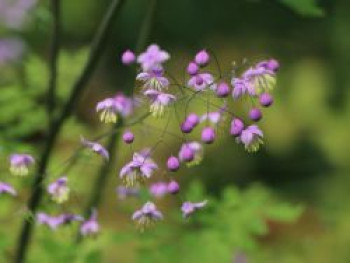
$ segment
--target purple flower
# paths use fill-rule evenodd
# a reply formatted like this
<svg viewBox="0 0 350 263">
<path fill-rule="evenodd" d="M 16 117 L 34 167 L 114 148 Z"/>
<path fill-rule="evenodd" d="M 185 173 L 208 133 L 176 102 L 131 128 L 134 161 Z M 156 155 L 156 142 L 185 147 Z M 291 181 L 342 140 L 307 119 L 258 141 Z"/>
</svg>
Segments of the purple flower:
<svg viewBox="0 0 350 263">
<path fill-rule="evenodd" d="M 262 61 L 257 64 L 257 67 L 263 67 L 275 73 L 278 71 L 280 66 L 278 61 L 274 59 L 270 59 L 268 60 Z"/>
<path fill-rule="evenodd" d="M 241 78 L 233 78 L 231 82 L 232 86 L 233 86 L 232 95 L 234 99 L 237 99 L 244 95 L 249 95 L 254 96 L 256 95 L 256 91 L 253 85 L 247 79 Z"/>
<path fill-rule="evenodd" d="M 24 176 L 28 175 L 29 171 L 29 167 L 34 164 L 35 160 L 34 159 L 31 155 L 25 154 L 12 154 L 10 157 L 10 171 L 13 175 L 20 176 Z"/>
<path fill-rule="evenodd" d="M 16 196 L 17 194 L 16 190 L 9 184 L 2 182 L 0 182 L 0 194 L 2 194 L 6 193 L 11 195 Z"/>
<path fill-rule="evenodd" d="M 209 127 L 204 127 L 201 134 L 201 138 L 204 143 L 209 144 L 213 143 L 215 139 L 216 135 L 215 131 L 212 127 L 208 126 Z"/>
<path fill-rule="evenodd" d="M 194 127 L 195 126 L 191 123 L 185 120 L 185 121 L 181 123 L 180 128 L 183 133 L 191 133 Z"/>
<path fill-rule="evenodd" d="M 174 172 L 178 170 L 180 166 L 180 163 L 178 158 L 174 156 L 172 156 L 168 158 L 167 162 L 167 166 L 168 170 Z"/>
<path fill-rule="evenodd" d="M 184 218 L 186 218 L 188 217 L 196 211 L 202 208 L 207 205 L 207 200 L 204 200 L 204 201 L 196 203 L 193 203 L 188 201 L 183 203 L 181 208 L 183 215 Z"/>
<path fill-rule="evenodd" d="M 168 192 L 167 183 L 163 182 L 155 182 L 157 183 L 153 183 L 150 187 L 149 190 L 152 196 L 153 195 L 155 197 L 160 198 L 167 194 Z"/>
<path fill-rule="evenodd" d="M 172 194 L 177 194 L 180 190 L 180 186 L 176 181 L 172 180 L 172 181 L 168 183 L 167 187 L 167 191 Z"/>
<path fill-rule="evenodd" d="M 135 187 L 133 188 L 123 186 L 119 186 L 116 188 L 116 192 L 118 196 L 119 201 L 120 200 L 124 200 L 128 197 L 131 196 L 135 196 L 137 197 L 139 195 L 140 189 Z"/>
<path fill-rule="evenodd" d="M 132 216 L 132 220 L 136 221 L 138 226 L 142 232 L 145 228 L 146 228 L 150 227 L 154 225 L 156 221 L 163 219 L 163 216 L 161 212 L 156 208 L 155 204 L 151 202 L 147 202 L 141 209 L 134 212 Z"/>
<path fill-rule="evenodd" d="M 234 136 L 239 136 L 243 130 L 244 128 L 244 124 L 242 120 L 238 118 L 233 118 L 233 121 L 232 119 L 231 125 L 230 134 Z"/>
<path fill-rule="evenodd" d="M 190 62 L 187 67 L 187 73 L 192 76 L 196 75 L 197 73 L 198 75 L 199 69 L 198 65 L 194 62 Z"/>
<path fill-rule="evenodd" d="M 262 113 L 260 109 L 258 108 L 252 108 L 249 113 L 249 118 L 254 121 L 259 121 L 262 117 Z"/>
<path fill-rule="evenodd" d="M 66 177 L 61 177 L 49 185 L 47 189 L 48 192 L 51 196 L 52 200 L 60 204 L 68 200 L 69 196 L 70 190 L 67 184 L 68 182 L 68 178 Z"/>
<path fill-rule="evenodd" d="M 15 38 L 6 38 L 4 39 L 0 39 L 0 66 L 6 65 L 6 64 L 14 62 L 20 59 L 22 56 L 24 52 L 24 46 L 23 42 L 19 39 Z"/>
<path fill-rule="evenodd" d="M 214 79 L 212 75 L 209 73 L 200 73 L 190 78 L 190 79 L 188 82 L 188 86 L 193 88 L 196 91 L 202 91 L 208 88 L 214 90 L 216 90 L 216 84 L 214 83 Z"/>
<path fill-rule="evenodd" d="M 37 1 L 38 0 L 3 0 L 1 1 L 0 2 L 0 24 L 2 24 L 9 28 L 14 29 L 20 29 L 25 23 L 28 17 L 29 11 L 33 8 Z"/>
<path fill-rule="evenodd" d="M 197 114 L 193 113 L 190 113 L 187 117 L 185 121 L 189 123 L 193 126 L 193 129 L 197 124 L 198 126 L 198 124 L 200 120 Z"/>
<path fill-rule="evenodd" d="M 150 98 L 151 102 L 150 109 L 150 111 L 154 117 L 161 117 L 164 115 L 166 107 L 168 106 L 176 100 L 176 98 L 173 94 L 164 93 L 154 90 L 150 89 L 145 91 L 144 94 L 145 95 Z"/>
<path fill-rule="evenodd" d="M 108 98 L 101 101 L 97 104 L 96 109 L 97 112 L 100 112 L 100 119 L 102 122 L 109 123 L 116 123 L 118 115 L 119 113 L 122 117 L 126 117 L 132 113 L 133 107 L 133 103 L 132 99 L 128 98 L 122 94 L 118 94 L 113 98 Z"/>
<path fill-rule="evenodd" d="M 203 148 L 201 144 L 197 142 L 193 141 L 194 142 L 184 143 L 181 147 L 181 148 L 179 152 L 179 158 L 181 162 L 186 162 L 187 166 L 192 166 L 196 165 L 200 163 L 203 157 Z"/>
<path fill-rule="evenodd" d="M 272 105 L 273 103 L 273 98 L 270 94 L 266 93 L 262 93 L 259 97 L 259 101 L 262 106 L 264 107 L 268 107 Z"/>
<path fill-rule="evenodd" d="M 121 57 L 121 60 L 123 64 L 128 65 L 129 65 L 135 62 L 136 58 L 134 53 L 130 50 L 125 50 L 127 51 L 124 51 Z"/>
<path fill-rule="evenodd" d="M 97 211 L 94 209 L 89 219 L 83 222 L 80 227 L 80 232 L 82 236 L 96 236 L 99 232 L 100 227 L 98 222 L 97 219 Z"/>
<path fill-rule="evenodd" d="M 120 177 L 123 181 L 126 187 L 133 187 L 136 185 L 144 183 L 145 180 L 151 177 L 154 170 L 158 168 L 157 164 L 147 155 L 138 153 L 134 153 L 132 161 L 128 163 L 121 169 L 120 173 Z"/>
<path fill-rule="evenodd" d="M 228 96 L 230 92 L 230 88 L 228 84 L 226 82 L 222 82 L 220 83 L 219 83 L 216 90 L 216 94 L 219 98 L 223 98 Z"/>
<path fill-rule="evenodd" d="M 242 131 L 240 137 L 237 138 L 237 141 L 243 143 L 245 147 L 245 149 L 249 152 L 256 152 L 259 148 L 261 143 L 262 145 L 263 143 L 263 139 L 262 141 L 263 136 L 263 132 L 261 131 L 257 125 L 251 125 Z"/>
<path fill-rule="evenodd" d="M 84 138 L 81 135 L 81 141 L 82 145 L 88 148 L 93 152 L 101 156 L 105 159 L 108 160 L 109 158 L 109 154 L 107 150 L 100 144 L 95 142 L 89 141 Z"/>
<path fill-rule="evenodd" d="M 128 144 L 129 144 L 133 143 L 134 139 L 134 134 L 132 132 L 128 131 L 126 131 L 125 133 L 124 131 L 123 137 L 123 141 Z"/>
<path fill-rule="evenodd" d="M 152 70 L 157 67 L 161 67 L 162 64 L 170 58 L 170 54 L 165 51 L 161 50 L 159 46 L 155 44 L 153 44 L 148 47 L 146 51 L 138 56 L 137 61 L 141 66 L 144 72 L 148 72 Z"/>
<path fill-rule="evenodd" d="M 211 122 L 213 124 L 217 124 L 221 120 L 222 114 L 220 111 L 215 111 L 217 112 L 210 112 L 205 114 L 201 116 L 200 121 L 203 122 L 207 120 Z"/>
<path fill-rule="evenodd" d="M 261 92 L 266 92 L 271 91 L 274 87 L 276 83 L 275 72 L 267 68 L 262 66 L 258 66 L 259 64 L 257 66 L 249 68 L 249 69 L 244 72 L 242 77 L 249 86 L 250 87 L 254 89 L 254 94 L 250 94 L 253 95 L 257 95 L 263 93 Z"/>
<path fill-rule="evenodd" d="M 207 51 L 206 50 L 202 50 L 198 52 L 195 57 L 195 61 L 198 65 L 203 66 L 207 65 L 209 63 L 210 57 Z"/>
<path fill-rule="evenodd" d="M 81 221 L 85 220 L 81 216 L 72 214 L 63 214 L 56 216 L 52 216 L 48 215 L 45 213 L 39 213 L 36 215 L 36 219 L 39 224 L 43 224 L 48 226 L 51 230 L 56 230 L 59 226 L 69 224 L 73 222 L 74 221 Z"/>
<path fill-rule="evenodd" d="M 161 91 L 163 89 L 168 87 L 169 85 L 169 80 L 165 77 L 163 75 L 163 70 L 160 68 L 155 68 L 151 70 L 153 71 L 147 72 L 142 72 L 137 75 L 136 79 L 143 82 L 143 88 L 146 89 L 153 89 Z"/>
</svg>

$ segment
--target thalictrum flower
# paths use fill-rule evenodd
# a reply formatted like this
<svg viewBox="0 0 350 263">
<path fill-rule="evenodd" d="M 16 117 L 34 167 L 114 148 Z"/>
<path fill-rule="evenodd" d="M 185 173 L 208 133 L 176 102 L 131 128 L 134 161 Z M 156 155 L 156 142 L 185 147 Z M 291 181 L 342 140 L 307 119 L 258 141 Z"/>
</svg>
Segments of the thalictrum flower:
<svg viewBox="0 0 350 263">
<path fill-rule="evenodd" d="M 216 84 L 214 83 L 214 79 L 212 75 L 209 73 L 200 73 L 196 75 L 190 78 L 190 79 L 188 82 L 188 86 L 192 88 L 196 91 L 202 91 L 207 89 L 208 88 L 212 90 L 216 90 Z"/>
<path fill-rule="evenodd" d="M 130 50 L 125 50 L 127 51 L 124 51 L 121 57 L 121 60 L 123 64 L 128 65 L 129 65 L 135 62 L 136 58 L 135 54 Z"/>
<path fill-rule="evenodd" d="M 172 194 L 177 194 L 180 190 L 180 186 L 176 181 L 172 180 L 172 181 L 168 183 L 167 187 L 167 191 Z"/>
<path fill-rule="evenodd" d="M 120 200 L 123 200 L 130 196 L 139 196 L 140 190 L 138 187 L 131 187 L 119 186 L 116 188 L 116 192 L 118 196 L 119 201 Z"/>
<path fill-rule="evenodd" d="M 9 194 L 13 196 L 16 196 L 17 194 L 16 190 L 9 184 L 2 182 L 0 182 L 0 194 L 4 194 L 5 193 Z"/>
<path fill-rule="evenodd" d="M 60 204 L 68 200 L 69 196 L 70 190 L 67 184 L 68 182 L 68 178 L 66 177 L 61 177 L 49 185 L 47 189 L 48 192 L 51 196 L 52 200 Z"/>
<path fill-rule="evenodd" d="M 183 215 L 184 218 L 186 218 L 188 217 L 196 211 L 202 208 L 207 205 L 207 200 L 205 200 L 201 202 L 193 203 L 188 201 L 183 203 L 181 208 Z"/>
<path fill-rule="evenodd" d="M 275 72 L 267 68 L 268 67 L 261 66 L 257 65 L 257 66 L 249 68 L 249 69 L 245 71 L 242 77 L 249 85 L 251 87 L 254 89 L 254 95 L 258 95 L 262 93 L 263 92 L 267 92 L 271 91 L 274 87 L 276 83 Z"/>
<path fill-rule="evenodd" d="M 210 56 L 206 50 L 202 50 L 198 52 L 195 57 L 195 61 L 198 65 L 203 66 L 207 65 L 209 63 L 210 57 Z"/>
<path fill-rule="evenodd" d="M 244 124 L 242 120 L 238 118 L 233 118 L 231 124 L 230 134 L 234 136 L 239 136 L 243 130 L 244 128 Z"/>
<path fill-rule="evenodd" d="M 51 230 L 56 230 L 59 226 L 69 224 L 75 221 L 81 221 L 85 220 L 81 216 L 72 214 L 63 214 L 56 216 L 51 216 L 45 213 L 38 213 L 36 217 L 38 223 L 41 224 L 47 225 Z"/>
<path fill-rule="evenodd" d="M 231 82 L 232 86 L 233 86 L 232 95 L 234 99 L 237 99 L 244 95 L 256 96 L 256 91 L 254 86 L 253 86 L 251 82 L 246 79 L 242 78 L 233 78 Z"/>
<path fill-rule="evenodd" d="M 147 155 L 146 154 L 134 153 L 133 156 L 133 160 L 125 165 L 121 170 L 120 173 L 120 177 L 125 185 L 125 186 L 129 187 L 133 187 L 139 184 L 144 184 L 145 180 L 151 177 L 154 170 L 158 168 L 157 164 Z"/>
<path fill-rule="evenodd" d="M 163 89 L 167 88 L 169 85 L 169 80 L 165 77 L 163 75 L 163 70 L 160 68 L 155 68 L 148 72 L 142 72 L 137 75 L 136 79 L 143 82 L 143 88 L 146 89 L 153 89 L 161 91 Z"/>
<path fill-rule="evenodd" d="M 162 213 L 158 210 L 154 203 L 150 202 L 148 202 L 139 210 L 135 211 L 133 215 L 132 216 L 132 220 L 136 221 L 138 226 L 142 232 L 145 228 L 146 228 L 150 227 L 154 225 L 156 221 L 163 219 L 163 217 Z"/>
<path fill-rule="evenodd" d="M 204 143 L 209 144 L 213 143 L 215 139 L 216 135 L 215 131 L 212 127 L 208 126 L 209 127 L 204 127 L 201 134 L 201 138 Z"/>
<path fill-rule="evenodd" d="M 89 219 L 84 221 L 81 225 L 80 228 L 80 232 L 82 236 L 96 236 L 99 232 L 100 227 L 98 222 L 97 219 L 97 211 L 94 209 Z"/>
<path fill-rule="evenodd" d="M 178 158 L 174 156 L 170 156 L 167 161 L 167 166 L 168 170 L 174 172 L 178 170 L 180 166 L 180 163 Z"/>
<path fill-rule="evenodd" d="M 93 152 L 101 156 L 105 159 L 108 160 L 109 158 L 109 154 L 107 150 L 100 144 L 95 142 L 89 141 L 82 137 L 81 136 L 81 141 L 82 145 L 83 145 L 88 148 Z"/>
<path fill-rule="evenodd" d="M 167 183 L 163 182 L 155 182 L 157 183 L 153 183 L 150 187 L 149 190 L 152 196 L 153 195 L 155 197 L 160 198 L 167 194 L 168 192 Z"/>
<path fill-rule="evenodd" d="M 151 44 L 144 53 L 142 53 L 138 56 L 137 61 L 141 66 L 144 72 L 148 72 L 155 68 L 160 66 L 166 61 L 170 58 L 170 57 L 169 53 L 163 50 L 161 50 L 159 46 L 155 44 Z"/>
<path fill-rule="evenodd" d="M 240 142 L 244 144 L 245 148 L 248 152 L 256 152 L 259 148 L 261 143 L 262 145 L 263 143 L 263 139 L 262 141 L 263 136 L 263 132 L 261 131 L 257 125 L 251 125 L 249 126 L 241 132 L 241 135 L 237 138 L 238 142 Z"/>
<path fill-rule="evenodd" d="M 193 141 L 193 142 L 184 143 L 181 147 L 180 151 L 179 152 L 179 157 L 180 161 L 185 162 L 186 162 L 187 166 L 192 166 L 196 165 L 200 163 L 203 157 L 203 148 L 201 144 L 197 142 Z"/>
<path fill-rule="evenodd" d="M 154 117 L 162 117 L 164 114 L 167 106 L 168 106 L 176 100 L 175 96 L 171 94 L 159 92 L 159 91 L 149 89 L 151 90 L 145 90 L 144 95 L 145 95 L 151 100 L 150 111 Z"/>
<path fill-rule="evenodd" d="M 35 160 L 34 159 L 31 155 L 25 154 L 12 154 L 10 157 L 9 162 L 10 160 L 10 171 L 13 175 L 20 176 L 24 176 L 28 175 L 29 171 L 29 167 L 34 164 Z"/>
</svg>

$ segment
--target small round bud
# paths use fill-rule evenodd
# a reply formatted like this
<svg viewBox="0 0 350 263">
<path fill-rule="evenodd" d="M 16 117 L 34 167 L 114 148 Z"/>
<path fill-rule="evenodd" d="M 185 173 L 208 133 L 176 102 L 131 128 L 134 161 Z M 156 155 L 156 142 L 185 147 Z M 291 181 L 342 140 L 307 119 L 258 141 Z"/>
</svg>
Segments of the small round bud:
<svg viewBox="0 0 350 263">
<path fill-rule="evenodd" d="M 266 93 L 264 93 L 260 95 L 259 100 L 261 105 L 265 107 L 268 107 L 272 105 L 273 103 L 273 98 L 270 94 Z"/>
<path fill-rule="evenodd" d="M 174 181 L 172 181 L 167 185 L 167 189 L 170 194 L 176 194 L 180 191 L 180 187 L 178 183 L 177 182 L 173 180 Z"/>
<path fill-rule="evenodd" d="M 134 139 L 134 134 L 132 132 L 128 131 L 124 133 L 123 136 L 123 141 L 128 144 L 129 144 L 133 143 Z"/>
<path fill-rule="evenodd" d="M 187 117 L 185 122 L 187 122 L 192 125 L 192 127 L 196 126 L 199 122 L 200 120 L 197 114 L 193 113 L 190 113 Z"/>
<path fill-rule="evenodd" d="M 198 52 L 195 57 L 195 62 L 200 66 L 204 66 L 208 64 L 210 59 L 210 57 L 207 51 L 206 50 L 202 50 Z"/>
<path fill-rule="evenodd" d="M 231 123 L 230 135 L 235 136 L 235 137 L 240 135 L 244 128 L 244 124 L 242 120 L 238 118 L 234 118 Z"/>
<path fill-rule="evenodd" d="M 126 50 L 122 55 L 121 59 L 123 64 L 128 65 L 129 65 L 135 62 L 136 58 L 134 53 L 130 50 Z"/>
<path fill-rule="evenodd" d="M 174 172 L 178 170 L 180 166 L 180 163 L 177 157 L 172 156 L 168 158 L 167 162 L 167 166 L 168 170 Z"/>
<path fill-rule="evenodd" d="M 230 92 L 230 88 L 228 84 L 225 82 L 221 82 L 217 87 L 216 94 L 219 98 L 223 98 L 228 96 Z"/>
<path fill-rule="evenodd" d="M 181 125 L 181 131 L 184 133 L 191 133 L 193 129 L 193 125 L 189 122 L 188 121 L 184 121 Z"/>
<path fill-rule="evenodd" d="M 196 75 L 199 71 L 199 68 L 197 64 L 193 62 L 190 62 L 187 67 L 187 73 L 192 76 Z"/>
<path fill-rule="evenodd" d="M 201 86 L 204 82 L 204 80 L 201 76 L 197 75 L 195 81 L 196 81 L 196 85 Z"/>
<path fill-rule="evenodd" d="M 180 158 L 185 161 L 187 162 L 191 162 L 194 158 L 194 153 L 192 149 L 188 147 L 186 147 L 181 151 L 181 155 Z"/>
<path fill-rule="evenodd" d="M 271 60 L 268 60 L 267 64 L 267 68 L 273 71 L 273 72 L 277 72 L 279 69 L 280 65 L 278 61 L 274 59 L 269 59 Z"/>
<path fill-rule="evenodd" d="M 262 114 L 261 110 L 257 108 L 254 108 L 250 110 L 249 114 L 249 118 L 254 121 L 258 121 L 262 118 Z"/>
<path fill-rule="evenodd" d="M 211 127 L 204 127 L 202 131 L 201 138 L 204 143 L 209 144 L 213 143 L 215 139 L 215 130 Z"/>
</svg>

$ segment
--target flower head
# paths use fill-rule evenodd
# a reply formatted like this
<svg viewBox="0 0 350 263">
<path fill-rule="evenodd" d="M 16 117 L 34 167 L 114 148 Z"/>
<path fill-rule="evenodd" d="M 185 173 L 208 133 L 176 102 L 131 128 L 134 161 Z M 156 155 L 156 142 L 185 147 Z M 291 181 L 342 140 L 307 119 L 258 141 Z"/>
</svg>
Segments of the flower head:
<svg viewBox="0 0 350 263">
<path fill-rule="evenodd" d="M 126 117 L 131 114 L 131 113 L 133 109 L 133 100 L 129 98 L 122 94 L 118 94 L 114 97 L 105 99 L 99 102 L 96 107 L 96 111 L 101 113 L 100 114 L 100 119 L 102 122 L 109 123 L 116 123 L 118 118 L 118 114 L 122 116 L 122 117 Z"/>
<path fill-rule="evenodd" d="M 232 86 L 233 86 L 232 95 L 234 99 L 237 99 L 244 95 L 256 96 L 256 91 L 254 87 L 251 82 L 244 78 L 233 78 L 231 82 Z"/>
<path fill-rule="evenodd" d="M 60 204 L 68 200 L 69 196 L 70 190 L 67 184 L 68 182 L 68 178 L 66 177 L 61 177 L 49 185 L 47 189 L 48 192 L 51 196 L 52 200 Z"/>
<path fill-rule="evenodd" d="M 192 166 L 196 165 L 200 163 L 203 157 L 203 148 L 201 144 L 197 142 L 193 141 L 194 142 L 184 143 L 181 147 L 181 148 L 179 152 L 179 157 L 180 161 L 185 162 L 186 162 L 187 166 Z"/>
<path fill-rule="evenodd" d="M 167 194 L 168 192 L 167 183 L 163 182 L 156 182 L 151 185 L 149 189 L 150 193 L 155 197 L 160 198 Z"/>
<path fill-rule="evenodd" d="M 99 232 L 100 227 L 98 222 L 97 219 L 97 211 L 94 209 L 89 219 L 84 221 L 81 225 L 80 228 L 80 232 L 82 236 L 96 236 Z"/>
<path fill-rule="evenodd" d="M 17 194 L 16 190 L 10 185 L 6 183 L 2 182 L 0 182 L 0 194 L 4 194 L 5 193 L 9 194 L 13 196 L 16 196 Z"/>
<path fill-rule="evenodd" d="M 80 215 L 68 214 L 63 214 L 56 216 L 51 216 L 45 213 L 39 213 L 36 215 L 36 219 L 39 224 L 43 224 L 48 226 L 51 230 L 56 230 L 59 226 L 69 224 L 75 221 L 83 221 L 83 217 L 79 216 Z"/>
<path fill-rule="evenodd" d="M 141 66 L 144 72 L 148 72 L 156 67 L 157 67 L 161 66 L 164 62 L 168 60 L 170 57 L 169 53 L 163 50 L 161 50 L 159 46 L 155 44 L 151 44 L 144 53 L 142 53 L 138 56 L 137 61 Z"/>
<path fill-rule="evenodd" d="M 118 196 L 118 197 L 119 200 L 123 200 L 130 196 L 139 196 L 140 190 L 140 189 L 136 187 L 130 188 L 132 187 L 119 186 L 116 188 L 116 192 Z"/>
<path fill-rule="evenodd" d="M 134 153 L 132 161 L 128 163 L 121 169 L 120 173 L 120 177 L 125 185 L 125 186 L 129 187 L 133 187 L 139 184 L 143 184 L 145 180 L 151 177 L 154 170 L 158 168 L 157 164 L 147 155 L 149 154 Z"/>
<path fill-rule="evenodd" d="M 168 87 L 169 85 L 169 80 L 165 77 L 163 75 L 163 70 L 160 68 L 155 68 L 148 72 L 142 72 L 137 75 L 136 79 L 143 82 L 143 88 L 148 89 L 153 89 L 161 91 L 163 89 Z"/>
<path fill-rule="evenodd" d="M 20 176 L 24 176 L 28 175 L 29 171 L 29 167 L 34 164 L 35 160 L 34 159 L 31 155 L 25 154 L 12 154 L 10 157 L 10 171 L 13 175 Z"/>
<path fill-rule="evenodd" d="M 193 88 L 196 91 L 203 91 L 207 89 L 208 88 L 212 90 L 216 90 L 216 84 L 214 83 L 214 79 L 212 75 L 209 73 L 199 73 L 198 75 L 192 76 L 188 82 L 188 86 Z"/>
<path fill-rule="evenodd" d="M 257 125 L 251 125 L 249 126 L 241 132 L 241 135 L 237 138 L 238 142 L 240 142 L 244 144 L 245 148 L 248 152 L 256 152 L 259 148 L 261 143 L 262 145 L 263 143 L 263 139 L 262 141 L 263 136 L 263 132 L 261 131 Z"/>
<path fill-rule="evenodd" d="M 166 107 L 168 106 L 176 100 L 175 96 L 171 94 L 159 92 L 159 91 L 149 89 L 151 90 L 145 90 L 144 95 L 145 95 L 150 98 L 151 102 L 150 111 L 154 117 L 161 117 L 164 115 Z"/>
<path fill-rule="evenodd" d="M 95 142 L 89 141 L 82 137 L 81 136 L 81 141 L 82 145 L 88 148 L 93 152 L 101 156 L 105 159 L 108 160 L 109 158 L 109 154 L 107 150 L 100 144 Z"/>
<path fill-rule="evenodd" d="M 150 227 L 154 225 L 156 221 L 163 219 L 163 217 L 162 213 L 158 210 L 154 203 L 150 202 L 146 202 L 140 210 L 135 211 L 133 215 L 132 216 L 132 220 L 136 221 L 138 226 L 142 232 L 145 228 L 146 228 Z"/>
<path fill-rule="evenodd" d="M 193 203 L 188 201 L 183 203 L 181 208 L 183 215 L 184 218 L 186 218 L 188 217 L 196 211 L 206 206 L 207 202 L 207 200 L 205 200 L 201 202 Z"/>
</svg>

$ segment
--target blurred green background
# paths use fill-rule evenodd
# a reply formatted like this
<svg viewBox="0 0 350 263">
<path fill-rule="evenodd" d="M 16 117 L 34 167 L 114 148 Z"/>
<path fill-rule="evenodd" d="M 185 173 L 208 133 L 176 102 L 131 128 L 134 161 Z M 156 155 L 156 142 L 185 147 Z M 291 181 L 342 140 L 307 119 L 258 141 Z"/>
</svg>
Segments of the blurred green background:
<svg viewBox="0 0 350 263">
<path fill-rule="evenodd" d="M 147 44 L 156 43 L 171 53 L 172 59 L 168 64 L 170 72 L 181 80 L 185 66 L 198 49 L 207 48 L 214 52 L 225 70 L 230 70 L 232 61 L 239 62 L 246 58 L 250 61 L 273 57 L 281 63 L 273 107 L 266 111 L 261 126 L 266 136 L 264 148 L 256 154 L 248 154 L 229 137 L 222 135 L 217 143 L 206 148 L 206 154 L 201 166 L 183 170 L 175 176 L 182 184 L 181 198 L 189 197 L 194 200 L 209 199 L 209 206 L 189 221 L 183 222 L 178 208 L 181 200 L 170 196 L 156 202 L 167 218 L 154 229 L 143 234 L 138 233 L 130 219 L 131 212 L 140 207 L 147 195 L 123 201 L 117 199 L 115 188 L 120 183 L 117 176 L 120 168 L 130 158 L 131 148 L 120 146 L 107 188 L 103 190 L 103 204 L 99 210 L 99 220 L 102 227 L 101 235 L 93 240 L 87 240 L 78 246 L 74 244 L 75 226 L 70 226 L 56 232 L 37 226 L 27 262 L 234 262 L 238 263 L 259 262 L 297 263 L 308 262 L 326 263 L 333 262 L 350 263 L 350 207 L 348 203 L 350 180 L 349 144 L 350 120 L 350 34 L 350 1 L 275 0 L 197 0 L 158 0 Z M 7 155 L 16 151 L 28 151 L 39 157 L 42 144 L 47 134 L 47 122 L 44 104 L 48 80 L 47 62 L 52 22 L 47 3 L 41 2 L 30 13 L 30 22 L 21 30 L 1 30 L 2 37 L 17 36 L 26 42 L 26 53 L 19 62 L 1 67 L 0 76 L 0 136 L 1 180 L 12 182 L 20 192 L 19 197 L 15 199 L 0 196 L 0 262 L 10 262 L 22 218 L 26 215 L 25 206 L 32 178 L 19 180 L 8 175 Z M 96 101 L 121 90 L 130 94 L 133 83 L 132 69 L 121 66 L 119 56 L 127 48 L 134 49 L 150 0 L 131 0 L 126 3 L 117 19 L 106 49 L 74 116 L 66 125 L 57 145 L 50 170 L 56 177 L 64 168 L 59 165 L 79 147 L 79 135 L 91 138 L 109 129 L 99 124 L 94 109 Z M 109 3 L 107 0 L 62 0 L 63 46 L 60 57 L 58 88 L 59 104 L 65 99 L 86 58 L 90 41 Z M 84 155 L 69 172 L 73 194 L 69 203 L 63 206 L 54 205 L 46 197 L 40 210 L 55 213 L 69 210 L 80 214 L 85 204 L 101 163 L 90 155 Z M 147 145 L 140 139 L 147 135 L 152 146 L 159 135 L 155 129 L 138 126 L 131 128 L 136 135 L 135 150 Z M 165 163 L 165 157 L 178 149 L 178 142 L 169 137 L 168 142 L 172 147 L 161 146 L 154 158 Z M 156 127 L 163 127 L 161 122 L 147 121 Z"/>
</svg>

